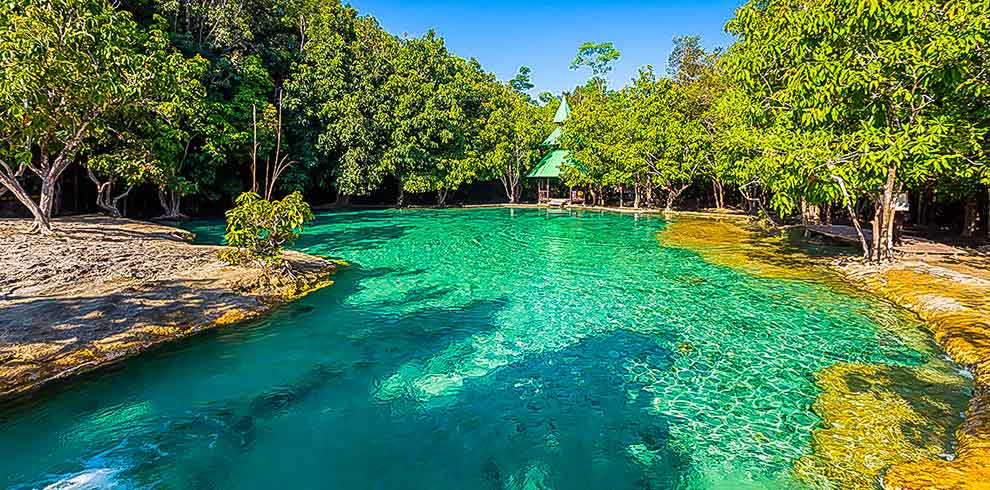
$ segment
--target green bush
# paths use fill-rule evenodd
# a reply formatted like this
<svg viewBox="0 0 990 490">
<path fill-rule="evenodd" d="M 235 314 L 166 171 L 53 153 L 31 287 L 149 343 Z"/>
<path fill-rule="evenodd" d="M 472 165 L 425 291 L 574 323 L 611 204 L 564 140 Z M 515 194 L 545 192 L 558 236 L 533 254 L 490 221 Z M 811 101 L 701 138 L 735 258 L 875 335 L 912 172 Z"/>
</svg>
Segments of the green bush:
<svg viewBox="0 0 990 490">
<path fill-rule="evenodd" d="M 226 212 L 227 228 L 225 237 L 228 247 L 220 252 L 221 259 L 233 264 L 252 262 L 269 269 L 286 268 L 283 253 L 284 246 L 291 245 L 303 230 L 303 225 L 314 218 L 310 207 L 299 192 L 294 192 L 281 200 L 266 200 L 254 192 L 241 193 L 235 202 L 235 207 Z"/>
</svg>

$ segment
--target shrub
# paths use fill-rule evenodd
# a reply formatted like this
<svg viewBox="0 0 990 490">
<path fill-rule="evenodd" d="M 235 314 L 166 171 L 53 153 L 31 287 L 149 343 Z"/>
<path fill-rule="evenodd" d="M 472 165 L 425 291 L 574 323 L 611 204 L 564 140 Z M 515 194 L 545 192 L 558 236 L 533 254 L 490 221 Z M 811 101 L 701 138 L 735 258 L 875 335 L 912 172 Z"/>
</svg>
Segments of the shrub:
<svg viewBox="0 0 990 490">
<path fill-rule="evenodd" d="M 284 246 L 291 245 L 303 230 L 303 225 L 314 218 L 310 207 L 299 192 L 294 192 L 281 200 L 267 200 L 252 191 L 241 194 L 235 201 L 235 207 L 226 212 L 227 228 L 225 237 L 228 247 L 220 252 L 221 259 L 233 264 L 252 262 L 269 269 L 287 269 L 283 254 Z"/>
</svg>

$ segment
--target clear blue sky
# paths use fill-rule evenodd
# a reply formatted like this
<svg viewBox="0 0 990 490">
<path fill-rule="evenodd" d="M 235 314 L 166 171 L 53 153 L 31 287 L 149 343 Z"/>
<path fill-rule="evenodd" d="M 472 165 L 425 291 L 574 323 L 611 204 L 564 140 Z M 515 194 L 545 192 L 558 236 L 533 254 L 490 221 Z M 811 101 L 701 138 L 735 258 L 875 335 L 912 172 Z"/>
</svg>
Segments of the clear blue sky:
<svg viewBox="0 0 990 490">
<path fill-rule="evenodd" d="M 732 39 L 722 28 L 743 0 L 651 1 L 616 0 L 596 2 L 583 0 L 521 1 L 502 1 L 350 0 L 360 13 L 374 15 L 388 32 L 418 36 L 432 28 L 445 38 L 448 48 L 460 57 L 476 57 L 487 70 L 494 71 L 502 81 L 512 79 L 520 65 L 531 66 L 535 94 L 543 90 L 559 93 L 584 82 L 589 74 L 585 71 L 570 71 L 569 66 L 580 44 L 587 41 L 602 42 L 611 40 L 623 55 L 608 78 L 612 86 L 622 85 L 634 76 L 640 66 L 651 64 L 662 74 L 665 70 L 673 35 L 699 34 L 705 47 L 728 46 Z"/>
</svg>

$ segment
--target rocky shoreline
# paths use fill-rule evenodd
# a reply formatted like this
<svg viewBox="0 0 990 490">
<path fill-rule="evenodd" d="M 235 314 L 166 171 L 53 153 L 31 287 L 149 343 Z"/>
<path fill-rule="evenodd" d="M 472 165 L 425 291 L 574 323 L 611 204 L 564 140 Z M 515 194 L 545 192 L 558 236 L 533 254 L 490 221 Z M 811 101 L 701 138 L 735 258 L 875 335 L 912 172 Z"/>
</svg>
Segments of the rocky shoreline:
<svg viewBox="0 0 990 490">
<path fill-rule="evenodd" d="M 8 219 L 0 220 L 0 312 L 0 399 L 15 397 L 57 380 L 92 370 L 145 351 L 156 346 L 212 328 L 233 324 L 262 314 L 276 306 L 331 284 L 336 265 L 325 259 L 293 251 L 285 252 L 295 277 L 272 280 L 256 268 L 228 265 L 217 258 L 218 247 L 191 244 L 193 234 L 177 228 L 129 220 L 87 216 L 57 220 L 55 237 L 23 234 L 27 221 Z"/>
<path fill-rule="evenodd" d="M 883 488 L 890 490 L 929 489 L 964 489 L 990 488 L 990 281 L 977 271 L 965 269 L 966 265 L 932 263 L 914 258 L 908 258 L 898 263 L 877 269 L 860 265 L 840 266 L 843 275 L 855 285 L 889 300 L 919 315 L 929 326 L 936 341 L 955 362 L 967 368 L 973 377 L 972 394 L 964 412 L 962 422 L 955 431 L 955 450 L 952 458 L 923 460 L 893 465 L 883 477 Z"/>
</svg>

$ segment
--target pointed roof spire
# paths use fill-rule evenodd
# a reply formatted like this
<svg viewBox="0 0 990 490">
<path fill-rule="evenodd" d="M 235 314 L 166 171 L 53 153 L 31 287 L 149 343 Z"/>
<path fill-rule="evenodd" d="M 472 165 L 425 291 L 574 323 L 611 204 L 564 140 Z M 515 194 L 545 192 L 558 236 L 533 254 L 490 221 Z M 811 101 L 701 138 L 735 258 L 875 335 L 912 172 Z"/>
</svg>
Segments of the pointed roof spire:
<svg viewBox="0 0 990 490">
<path fill-rule="evenodd" d="M 571 112 L 565 95 L 561 94 L 561 103 L 557 110 L 553 120 L 554 123 L 559 124 L 563 124 L 569 116 Z"/>
</svg>

